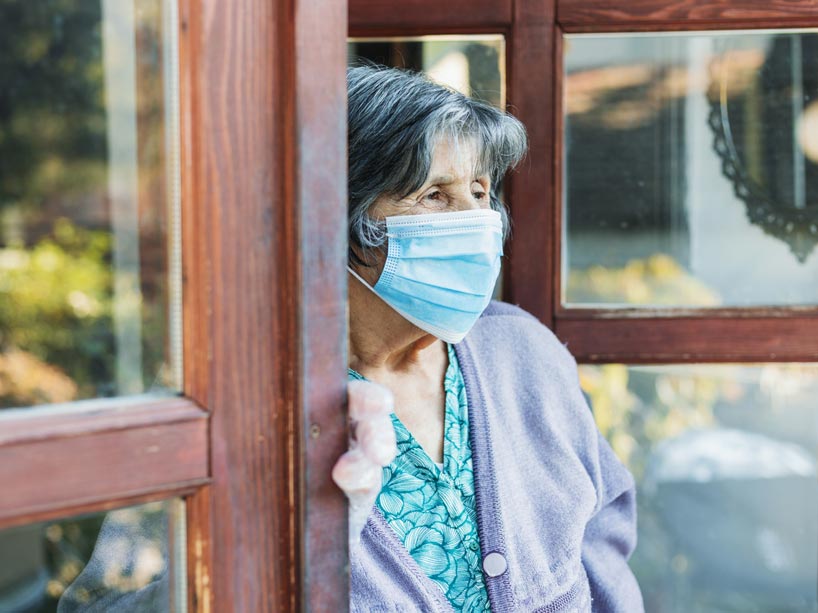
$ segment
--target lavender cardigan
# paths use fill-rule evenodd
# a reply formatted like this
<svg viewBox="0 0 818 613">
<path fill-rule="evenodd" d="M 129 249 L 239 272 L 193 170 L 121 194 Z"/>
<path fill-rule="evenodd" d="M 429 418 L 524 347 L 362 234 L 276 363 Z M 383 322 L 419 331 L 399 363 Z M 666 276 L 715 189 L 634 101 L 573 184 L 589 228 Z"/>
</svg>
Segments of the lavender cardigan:
<svg viewBox="0 0 818 613">
<path fill-rule="evenodd" d="M 478 524 L 482 556 L 494 553 L 486 581 L 492 612 L 606 612 L 641 613 L 644 609 L 639 588 L 626 562 L 636 543 L 634 481 L 598 432 L 578 384 L 575 362 L 563 345 L 533 317 L 513 305 L 493 302 L 464 340 L 455 347 L 468 396 Z M 396 612 L 452 612 L 452 608 L 440 589 L 427 578 L 374 506 L 358 545 L 351 550 L 351 585 L 350 608 L 353 613 Z"/>
</svg>

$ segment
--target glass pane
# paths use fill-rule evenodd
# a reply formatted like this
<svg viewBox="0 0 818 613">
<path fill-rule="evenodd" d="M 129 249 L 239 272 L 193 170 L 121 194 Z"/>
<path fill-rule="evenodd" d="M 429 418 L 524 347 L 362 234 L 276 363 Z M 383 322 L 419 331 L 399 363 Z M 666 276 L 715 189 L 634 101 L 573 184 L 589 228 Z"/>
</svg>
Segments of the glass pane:
<svg viewBox="0 0 818 613">
<path fill-rule="evenodd" d="M 564 205 L 562 301 L 573 307 L 681 306 L 696 307 L 818 304 L 818 108 L 818 31 L 785 31 L 592 35 L 566 35 L 564 61 Z"/>
<path fill-rule="evenodd" d="M 503 35 L 464 35 L 460 36 L 432 36 L 376 38 L 351 38 L 348 47 L 350 65 L 361 61 L 425 72 L 433 79 L 455 89 L 468 96 L 479 98 L 501 108 L 505 107 L 505 50 Z"/>
<path fill-rule="evenodd" d="M 818 611 L 818 364 L 771 364 L 767 365 L 689 365 L 642 367 L 612 365 L 580 367 L 580 379 L 601 430 L 621 459 L 629 466 L 637 480 L 639 541 L 631 562 L 645 596 L 647 610 L 653 613 L 703 611 L 757 613 Z"/>
<path fill-rule="evenodd" d="M 179 165 L 175 2 L 158 0 L 55 3 L 33 0 L 25 2 L 0 2 L 0 318 L 0 408 L 179 389 L 181 382 L 179 300 Z"/>
<path fill-rule="evenodd" d="M 186 610 L 184 505 L 181 498 L 90 515 L 0 530 L 0 610 L 18 613 L 72 612 L 166 612 L 182 613 Z"/>
</svg>

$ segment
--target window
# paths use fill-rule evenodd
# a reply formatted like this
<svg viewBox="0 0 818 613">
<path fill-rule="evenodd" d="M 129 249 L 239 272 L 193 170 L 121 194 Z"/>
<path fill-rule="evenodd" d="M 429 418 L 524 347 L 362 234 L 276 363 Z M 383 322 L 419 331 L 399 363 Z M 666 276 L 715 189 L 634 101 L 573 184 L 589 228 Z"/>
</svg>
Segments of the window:
<svg viewBox="0 0 818 613">
<path fill-rule="evenodd" d="M 601 429 L 638 480 L 640 543 L 631 562 L 650 610 L 810 610 L 818 606 L 818 510 L 815 493 L 816 456 L 815 351 L 799 341 L 815 332 L 814 313 L 818 275 L 813 255 L 818 219 L 818 174 L 809 124 L 818 88 L 811 76 L 815 30 L 769 29 L 731 19 L 718 24 L 730 31 L 704 31 L 680 19 L 686 31 L 662 32 L 672 24 L 659 21 L 639 33 L 594 33 L 621 25 L 599 14 L 578 16 L 578 3 L 566 2 L 566 22 L 560 50 L 563 69 L 560 95 L 560 187 L 554 198 L 560 203 L 558 290 L 555 296 L 555 329 L 582 362 L 580 377 Z"/>
</svg>

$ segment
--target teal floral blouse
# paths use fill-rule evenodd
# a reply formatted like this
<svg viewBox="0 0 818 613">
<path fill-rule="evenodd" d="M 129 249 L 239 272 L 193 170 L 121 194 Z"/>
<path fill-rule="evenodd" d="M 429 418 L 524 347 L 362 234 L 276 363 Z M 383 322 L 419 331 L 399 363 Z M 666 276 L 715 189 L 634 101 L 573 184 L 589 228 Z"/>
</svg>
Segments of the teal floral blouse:
<svg viewBox="0 0 818 613">
<path fill-rule="evenodd" d="M 443 467 L 433 461 L 394 413 L 390 415 L 396 432 L 398 454 L 393 462 L 383 470 L 383 486 L 376 504 L 415 561 L 431 580 L 438 584 L 456 610 L 467 611 L 491 611 L 481 567 L 481 559 L 476 517 L 471 448 L 469 440 L 468 405 L 461 371 L 453 347 L 447 343 L 449 362 L 444 381 L 445 401 Z M 355 379 L 365 378 L 350 368 L 349 377 Z"/>
</svg>

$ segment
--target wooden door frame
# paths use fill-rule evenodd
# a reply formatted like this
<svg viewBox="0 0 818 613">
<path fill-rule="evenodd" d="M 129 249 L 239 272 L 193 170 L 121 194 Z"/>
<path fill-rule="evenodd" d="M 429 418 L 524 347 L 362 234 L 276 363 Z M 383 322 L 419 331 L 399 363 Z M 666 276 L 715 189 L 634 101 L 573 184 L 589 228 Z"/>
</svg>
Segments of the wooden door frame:
<svg viewBox="0 0 818 613">
<path fill-rule="evenodd" d="M 562 225 L 561 220 L 552 228 L 555 288 L 552 297 L 553 328 L 579 361 L 590 363 L 619 362 L 632 364 L 750 362 L 809 362 L 818 360 L 818 306 L 802 307 L 666 308 L 583 309 L 563 307 L 560 294 Z M 613 6 L 603 0 L 557 0 L 557 40 L 562 40 L 564 34 L 602 32 L 659 32 L 818 27 L 818 5 L 810 1 L 762 0 L 736 0 L 728 3 L 717 0 L 678 1 L 660 0 L 638 0 Z M 553 93 L 555 137 L 554 142 L 555 180 L 551 197 L 558 220 L 562 213 L 562 98 L 562 80 L 557 80 Z M 557 45 L 554 60 L 556 66 L 562 66 L 562 45 Z"/>
<path fill-rule="evenodd" d="M 346 3 L 335 0 L 289 0 L 285 2 L 182 0 L 182 53 L 185 168 L 185 255 L 192 268 L 186 291 L 186 394 L 210 411 L 211 483 L 188 501 L 190 605 L 194 611 L 251 611 L 346 610 L 348 600 L 346 511 L 344 498 L 330 480 L 331 466 L 346 448 L 345 390 L 346 336 Z"/>
</svg>

